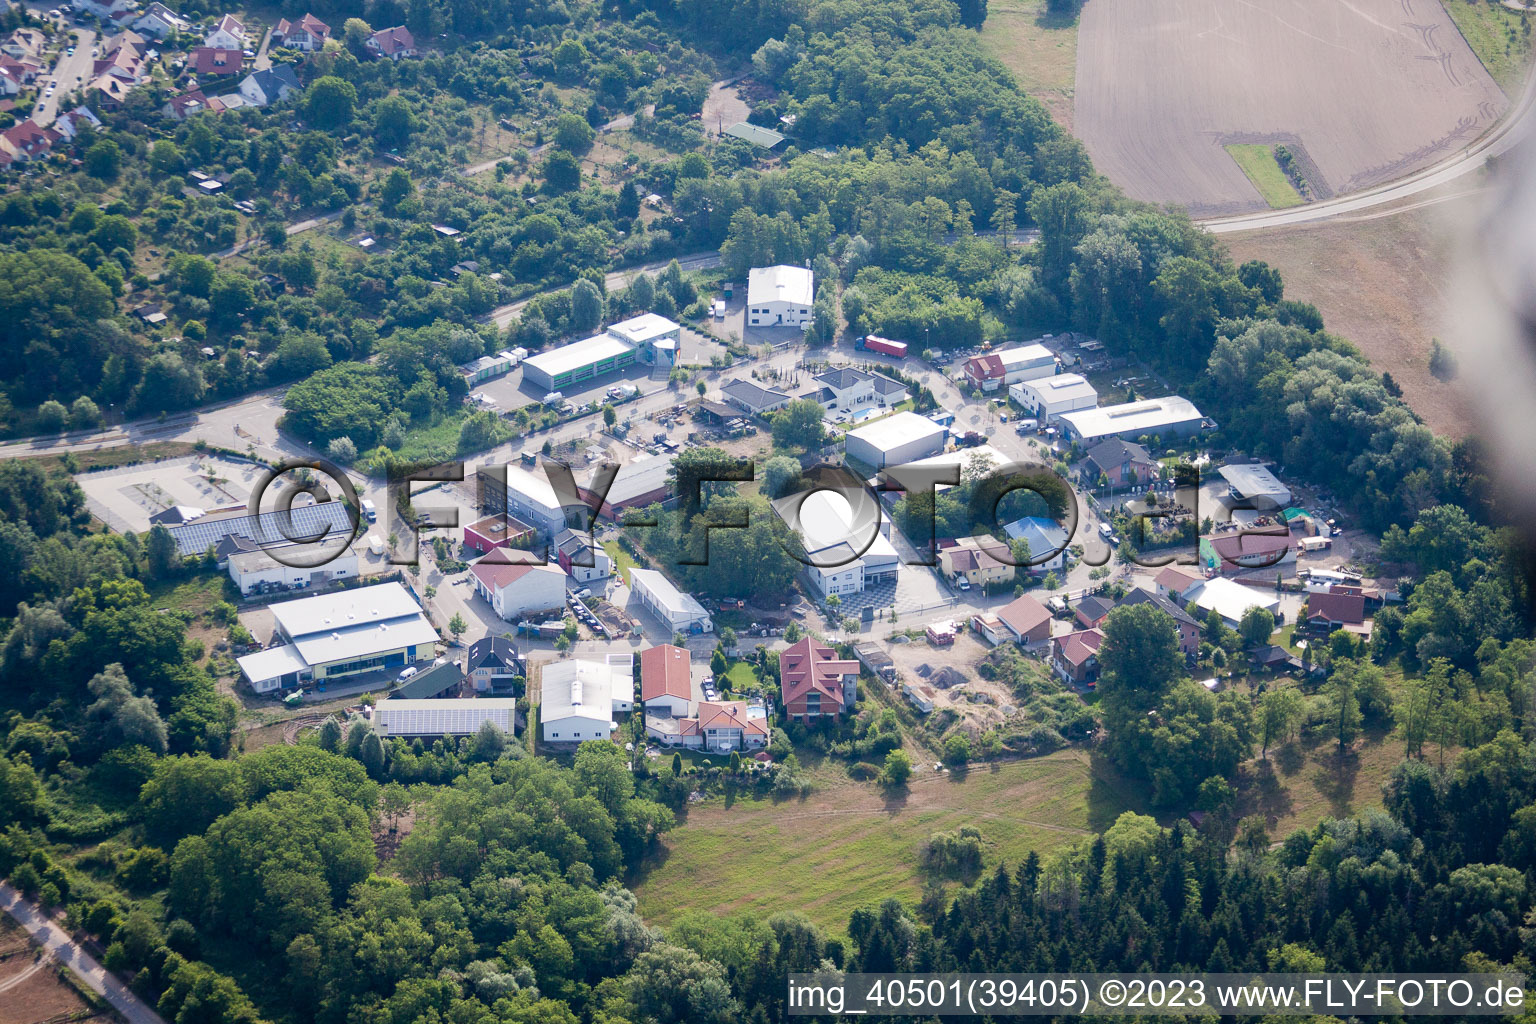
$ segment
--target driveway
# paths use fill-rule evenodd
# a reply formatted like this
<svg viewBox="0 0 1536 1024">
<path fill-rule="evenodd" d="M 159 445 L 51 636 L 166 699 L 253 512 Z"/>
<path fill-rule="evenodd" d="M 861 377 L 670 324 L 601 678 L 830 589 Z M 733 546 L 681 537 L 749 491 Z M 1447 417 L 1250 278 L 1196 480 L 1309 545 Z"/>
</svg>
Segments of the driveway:
<svg viewBox="0 0 1536 1024">
<path fill-rule="evenodd" d="M 0 907 L 25 928 L 36 942 L 42 946 L 59 962 L 67 966 L 91 989 L 103 997 L 131 1024 L 165 1024 L 164 1020 L 148 1005 L 103 967 L 78 944 L 8 883 L 0 882 Z"/>
</svg>

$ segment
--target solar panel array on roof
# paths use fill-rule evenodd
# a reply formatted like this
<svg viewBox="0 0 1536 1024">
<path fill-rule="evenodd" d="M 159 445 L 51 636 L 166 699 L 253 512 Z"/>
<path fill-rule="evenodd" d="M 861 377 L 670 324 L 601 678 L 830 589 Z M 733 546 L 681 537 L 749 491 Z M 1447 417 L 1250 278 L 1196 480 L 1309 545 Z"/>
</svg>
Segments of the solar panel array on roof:
<svg viewBox="0 0 1536 1024">
<path fill-rule="evenodd" d="M 182 556 L 199 555 L 228 536 L 239 535 L 269 548 L 307 542 L 337 542 L 343 538 L 352 539 L 359 532 L 342 501 L 332 501 L 294 508 L 287 512 L 276 511 L 221 517 L 214 513 L 188 523 L 168 528 Z"/>
</svg>

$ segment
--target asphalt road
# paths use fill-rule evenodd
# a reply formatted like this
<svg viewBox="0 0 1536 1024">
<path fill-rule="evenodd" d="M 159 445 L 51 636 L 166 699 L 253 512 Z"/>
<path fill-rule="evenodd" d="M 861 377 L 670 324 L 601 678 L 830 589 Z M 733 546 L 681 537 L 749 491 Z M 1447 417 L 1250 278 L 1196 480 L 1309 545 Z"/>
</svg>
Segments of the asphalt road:
<svg viewBox="0 0 1536 1024">
<path fill-rule="evenodd" d="M 102 996 L 131 1024 L 165 1024 L 164 1020 L 147 1004 L 102 966 L 60 928 L 7 883 L 0 882 L 0 908 L 16 920 L 59 962 L 69 967 L 90 988 Z"/>
<path fill-rule="evenodd" d="M 92 49 L 96 42 L 97 34 L 88 28 L 78 27 L 73 29 L 77 36 L 75 54 L 71 57 L 67 52 L 68 43 L 64 43 L 52 73 L 38 81 L 44 93 L 36 105 L 32 118 L 38 124 L 46 126 L 54 121 L 59 111 L 60 104 L 68 95 L 76 93 L 87 84 L 93 65 Z M 57 82 L 57 87 L 51 96 L 46 94 L 49 82 Z"/>
</svg>

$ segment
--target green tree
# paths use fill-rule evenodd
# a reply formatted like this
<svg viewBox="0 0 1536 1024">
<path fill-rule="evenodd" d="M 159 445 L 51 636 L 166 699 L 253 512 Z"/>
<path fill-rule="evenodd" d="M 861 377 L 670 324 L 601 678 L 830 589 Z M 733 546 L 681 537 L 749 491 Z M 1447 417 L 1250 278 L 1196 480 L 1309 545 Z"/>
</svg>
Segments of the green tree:
<svg viewBox="0 0 1536 1024">
<path fill-rule="evenodd" d="M 572 113 L 563 113 L 557 118 L 553 134 L 553 142 L 555 146 L 578 156 L 584 154 L 590 149 L 595 137 L 594 129 L 582 118 Z"/>
<path fill-rule="evenodd" d="M 333 75 L 324 75 L 314 80 L 307 90 L 304 102 L 305 115 L 315 127 L 324 130 L 342 129 L 352 121 L 357 97 L 356 89 L 350 82 Z"/>
<path fill-rule="evenodd" d="M 1254 647 L 1268 643 L 1275 627 L 1274 615 L 1266 608 L 1255 606 L 1246 611 L 1239 622 L 1238 633 L 1245 647 Z"/>
<path fill-rule="evenodd" d="M 115 181 L 121 169 L 122 152 L 117 143 L 111 139 L 101 139 L 93 144 L 86 152 L 83 161 L 84 170 L 91 176 L 104 181 Z"/>
<path fill-rule="evenodd" d="M 393 149 L 402 149 L 408 146 L 411 136 L 418 125 L 409 101 L 395 93 L 380 100 L 374 105 L 374 136 L 380 145 Z"/>
<path fill-rule="evenodd" d="M 558 194 L 574 191 L 580 187 L 581 175 L 581 166 L 577 158 L 569 152 L 558 148 L 551 151 L 540 168 L 548 191 Z"/>
<path fill-rule="evenodd" d="M 807 398 L 791 402 L 773 416 L 772 431 L 775 446 L 788 449 L 812 450 L 820 447 L 825 439 L 824 408 L 818 403 Z"/>
<path fill-rule="evenodd" d="M 457 641 L 467 630 L 467 624 L 461 613 L 455 612 L 448 624 L 448 628 Z"/>
<path fill-rule="evenodd" d="M 603 320 L 605 309 L 605 301 L 602 293 L 592 281 L 584 278 L 576 282 L 571 292 L 570 315 L 571 326 L 576 330 L 585 331 L 595 330 Z"/>
<path fill-rule="evenodd" d="M 883 784 L 893 787 L 900 787 L 905 785 L 912 775 L 913 767 L 911 757 L 903 750 L 898 748 L 889 751 L 886 755 L 880 775 Z"/>
<path fill-rule="evenodd" d="M 1260 734 L 1262 742 L 1262 754 L 1267 760 L 1267 748 L 1273 742 L 1289 737 L 1301 720 L 1304 710 L 1304 705 L 1300 694 L 1292 688 L 1277 688 L 1266 693 L 1260 702 L 1259 711 Z"/>
</svg>

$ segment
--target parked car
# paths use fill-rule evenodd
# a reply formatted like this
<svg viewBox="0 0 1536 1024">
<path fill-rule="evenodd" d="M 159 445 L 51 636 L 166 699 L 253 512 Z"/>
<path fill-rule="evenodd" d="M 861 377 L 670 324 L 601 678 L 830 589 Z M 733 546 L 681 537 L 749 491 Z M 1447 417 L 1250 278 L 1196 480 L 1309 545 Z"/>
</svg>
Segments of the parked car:
<svg viewBox="0 0 1536 1024">
<path fill-rule="evenodd" d="M 415 666 L 410 666 L 401 671 L 397 676 L 397 680 L 402 682 L 408 680 L 418 673 L 419 669 Z"/>
</svg>

